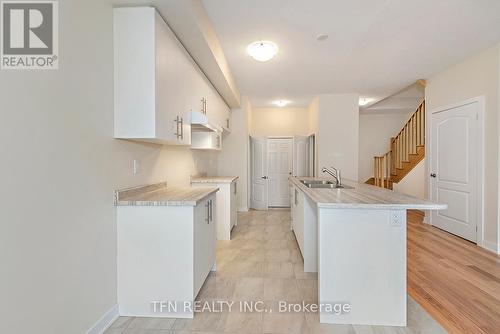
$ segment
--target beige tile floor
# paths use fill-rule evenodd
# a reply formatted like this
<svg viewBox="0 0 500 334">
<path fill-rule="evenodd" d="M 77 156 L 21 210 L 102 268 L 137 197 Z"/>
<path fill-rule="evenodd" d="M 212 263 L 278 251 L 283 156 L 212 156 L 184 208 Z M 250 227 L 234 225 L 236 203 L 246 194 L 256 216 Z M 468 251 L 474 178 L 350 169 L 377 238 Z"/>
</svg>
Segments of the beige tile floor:
<svg viewBox="0 0 500 334">
<path fill-rule="evenodd" d="M 408 328 L 394 327 L 337 325 L 320 324 L 317 313 L 277 312 L 277 301 L 300 302 L 317 302 L 317 273 L 304 273 L 302 259 L 293 234 L 290 230 L 290 211 L 285 209 L 252 212 L 238 214 L 239 223 L 232 232 L 232 241 L 217 241 L 217 272 L 211 272 L 197 298 L 202 301 L 235 301 L 238 306 L 240 301 L 264 301 L 265 307 L 276 312 L 240 312 L 237 306 L 233 306 L 232 312 L 225 310 L 221 312 L 208 312 L 196 313 L 194 319 L 172 319 L 121 317 L 105 332 L 109 334 L 131 334 L 142 333 L 146 334 L 209 333 L 329 333 L 376 334 L 405 333 L 418 334 L 447 333 L 443 328 L 436 322 L 412 299 L 408 297 Z"/>
</svg>

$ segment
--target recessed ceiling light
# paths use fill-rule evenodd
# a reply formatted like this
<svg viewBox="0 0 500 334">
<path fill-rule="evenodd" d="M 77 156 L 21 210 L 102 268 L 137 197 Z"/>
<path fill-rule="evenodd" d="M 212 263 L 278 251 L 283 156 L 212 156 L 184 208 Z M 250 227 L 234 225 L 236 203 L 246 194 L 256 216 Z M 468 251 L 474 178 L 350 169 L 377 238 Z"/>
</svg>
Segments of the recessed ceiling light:
<svg viewBox="0 0 500 334">
<path fill-rule="evenodd" d="M 283 107 L 285 106 L 290 102 L 286 100 L 277 100 L 279 101 L 276 101 L 273 103 L 279 107 Z"/>
<path fill-rule="evenodd" d="M 317 41 L 326 41 L 324 40 L 328 39 L 329 35 L 327 34 L 320 34 L 316 37 Z"/>
<path fill-rule="evenodd" d="M 265 62 L 270 60 L 277 54 L 279 50 L 278 46 L 274 43 L 269 41 L 256 41 L 247 46 L 247 53 L 254 59 L 261 62 Z"/>
<path fill-rule="evenodd" d="M 374 99 L 366 98 L 360 98 L 359 101 L 359 106 L 364 106 L 371 102 Z"/>
</svg>

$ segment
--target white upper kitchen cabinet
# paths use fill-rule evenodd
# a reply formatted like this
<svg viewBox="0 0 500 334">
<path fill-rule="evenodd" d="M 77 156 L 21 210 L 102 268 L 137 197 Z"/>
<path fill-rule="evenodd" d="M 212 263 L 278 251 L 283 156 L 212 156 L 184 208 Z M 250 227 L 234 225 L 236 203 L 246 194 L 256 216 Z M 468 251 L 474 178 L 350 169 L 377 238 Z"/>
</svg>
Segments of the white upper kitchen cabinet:
<svg viewBox="0 0 500 334">
<path fill-rule="evenodd" d="M 185 105 L 186 88 L 178 82 L 183 80 L 182 65 L 187 55 L 182 45 L 155 9 L 151 7 L 114 8 L 114 53 L 115 97 L 114 101 L 115 111 L 115 138 L 133 139 L 143 141 L 179 145 L 189 145 L 191 139 L 189 121 L 189 111 Z"/>
<path fill-rule="evenodd" d="M 230 110 L 226 103 L 221 99 L 217 99 L 215 105 L 216 103 L 217 113 L 217 121 L 221 127 L 222 127 L 225 132 L 230 132 Z"/>
<path fill-rule="evenodd" d="M 206 112 L 207 116 L 210 120 L 221 128 L 228 130 L 229 108 L 225 102 L 220 96 L 218 92 L 214 89 L 211 89 L 206 99 Z"/>
<path fill-rule="evenodd" d="M 210 123 L 220 128 L 227 128 L 229 116 L 229 107 L 154 7 L 114 8 L 114 42 L 115 108 L 115 138 L 120 138 L 174 145 L 191 145 L 191 111 L 197 111 L 206 115 Z"/>
</svg>

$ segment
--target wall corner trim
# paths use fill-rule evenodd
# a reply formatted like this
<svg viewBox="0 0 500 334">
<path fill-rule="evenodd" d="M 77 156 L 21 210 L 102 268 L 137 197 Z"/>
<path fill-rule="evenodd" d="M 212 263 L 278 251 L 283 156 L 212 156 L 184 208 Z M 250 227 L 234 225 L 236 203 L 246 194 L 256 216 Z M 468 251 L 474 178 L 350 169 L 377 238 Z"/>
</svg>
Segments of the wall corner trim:
<svg viewBox="0 0 500 334">
<path fill-rule="evenodd" d="M 119 316 L 119 308 L 118 304 L 116 304 L 105 313 L 91 328 L 86 331 L 86 334 L 103 334 L 106 329 L 108 329 Z"/>
<path fill-rule="evenodd" d="M 499 245 L 493 242 L 485 240 L 483 240 L 482 245 L 479 246 L 481 247 L 496 254 L 499 254 L 500 256 L 500 249 Z"/>
</svg>

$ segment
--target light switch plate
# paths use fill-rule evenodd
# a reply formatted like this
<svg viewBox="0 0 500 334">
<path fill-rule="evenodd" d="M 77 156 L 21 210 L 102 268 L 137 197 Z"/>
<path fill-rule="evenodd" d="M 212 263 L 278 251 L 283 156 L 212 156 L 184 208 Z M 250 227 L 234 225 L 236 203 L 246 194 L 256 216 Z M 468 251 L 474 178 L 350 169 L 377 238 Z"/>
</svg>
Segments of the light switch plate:
<svg viewBox="0 0 500 334">
<path fill-rule="evenodd" d="M 138 159 L 134 159 L 133 162 L 133 174 L 136 175 L 140 172 L 141 164 L 140 166 L 140 161 Z"/>
<path fill-rule="evenodd" d="M 405 210 L 394 210 L 389 214 L 391 215 L 390 220 L 391 226 L 398 227 L 402 226 L 405 218 L 404 216 L 405 214 Z"/>
</svg>

